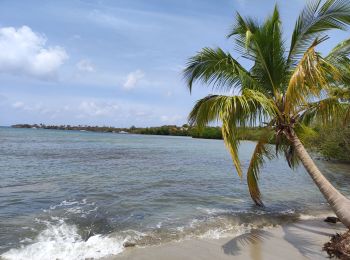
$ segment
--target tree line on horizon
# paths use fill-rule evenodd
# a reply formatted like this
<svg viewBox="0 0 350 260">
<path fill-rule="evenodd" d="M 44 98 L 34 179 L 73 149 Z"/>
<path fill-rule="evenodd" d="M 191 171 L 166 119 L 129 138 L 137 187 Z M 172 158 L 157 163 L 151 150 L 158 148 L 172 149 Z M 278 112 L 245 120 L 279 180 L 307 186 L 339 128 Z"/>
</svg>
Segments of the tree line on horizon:
<svg viewBox="0 0 350 260">
<path fill-rule="evenodd" d="M 18 124 L 11 126 L 14 128 L 33 128 L 42 129 L 65 130 L 98 132 L 111 133 L 115 133 L 124 132 L 132 134 L 155 135 L 186 136 L 194 138 L 223 140 L 222 132 L 222 128 L 218 126 L 206 127 L 200 128 L 186 124 L 181 126 L 171 125 L 167 125 L 156 127 L 138 127 L 132 126 L 129 128 L 120 128 L 109 126 L 95 126 L 79 125 L 75 126 L 69 125 L 56 125 L 34 124 Z M 308 149 L 328 160 L 337 160 L 345 162 L 350 162 L 350 126 L 335 125 L 327 127 L 323 127 L 319 125 L 315 125 L 305 138 L 305 144 Z M 238 136 L 240 140 L 258 141 L 264 133 L 264 129 L 261 127 L 250 127 L 238 131 Z M 271 139 L 271 144 L 273 144 L 273 139 Z"/>
</svg>

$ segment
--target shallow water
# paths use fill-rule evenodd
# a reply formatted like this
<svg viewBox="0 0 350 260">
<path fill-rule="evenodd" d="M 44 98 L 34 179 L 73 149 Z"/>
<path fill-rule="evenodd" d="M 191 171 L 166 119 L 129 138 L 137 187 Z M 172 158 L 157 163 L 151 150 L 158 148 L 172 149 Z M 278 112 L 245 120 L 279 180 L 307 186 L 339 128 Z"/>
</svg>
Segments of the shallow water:
<svg viewBox="0 0 350 260">
<path fill-rule="evenodd" d="M 329 210 L 322 196 L 303 169 L 292 172 L 282 158 L 267 163 L 262 172 L 261 187 L 266 207 L 262 209 L 254 206 L 249 198 L 245 180 L 240 181 L 235 172 L 231 161 L 222 141 L 160 136 L 128 135 L 66 131 L 0 128 L 0 254 L 7 259 L 82 259 L 90 257 L 98 258 L 111 254 L 121 253 L 124 241 L 132 241 L 144 246 L 193 237 L 218 237 L 228 234 L 241 234 L 255 228 L 262 228 L 323 214 Z M 350 166 L 346 165 L 317 161 L 319 166 L 330 181 L 345 194 L 349 196 Z M 243 142 L 240 149 L 242 165 L 246 171 L 254 146 L 254 142 Z"/>
</svg>

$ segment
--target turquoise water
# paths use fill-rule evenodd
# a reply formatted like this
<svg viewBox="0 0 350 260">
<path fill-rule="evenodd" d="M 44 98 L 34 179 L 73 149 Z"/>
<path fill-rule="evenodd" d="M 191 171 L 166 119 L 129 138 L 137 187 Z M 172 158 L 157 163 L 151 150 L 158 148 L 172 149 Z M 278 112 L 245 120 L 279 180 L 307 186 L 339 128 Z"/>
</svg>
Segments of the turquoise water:
<svg viewBox="0 0 350 260">
<path fill-rule="evenodd" d="M 282 158 L 268 163 L 262 172 L 261 187 L 266 208 L 255 207 L 249 198 L 245 180 L 238 178 L 222 141 L 160 136 L 126 135 L 69 131 L 0 128 L 0 253 L 4 259 L 84 259 L 90 257 L 98 258 L 122 252 L 124 241 L 131 241 L 143 246 L 195 237 L 218 237 L 228 234 L 240 234 L 256 228 L 280 224 L 325 213 L 329 210 L 322 196 L 303 169 L 292 172 Z M 317 161 L 321 169 L 330 181 L 345 194 L 349 196 L 350 167 L 346 165 Z M 254 142 L 243 142 L 240 149 L 243 169 L 247 170 Z"/>
</svg>

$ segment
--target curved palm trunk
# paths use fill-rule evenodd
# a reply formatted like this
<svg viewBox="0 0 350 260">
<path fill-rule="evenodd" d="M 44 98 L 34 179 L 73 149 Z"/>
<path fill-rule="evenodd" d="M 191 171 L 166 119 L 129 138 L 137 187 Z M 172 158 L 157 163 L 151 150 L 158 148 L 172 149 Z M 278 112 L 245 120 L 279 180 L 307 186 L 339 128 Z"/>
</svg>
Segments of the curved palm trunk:
<svg viewBox="0 0 350 260">
<path fill-rule="evenodd" d="M 305 168 L 320 190 L 332 209 L 340 220 L 346 227 L 350 229 L 350 200 L 344 196 L 325 178 L 313 161 L 302 144 L 297 136 L 294 133 L 290 138 L 292 142 L 297 154 L 299 158 L 302 162 Z"/>
</svg>

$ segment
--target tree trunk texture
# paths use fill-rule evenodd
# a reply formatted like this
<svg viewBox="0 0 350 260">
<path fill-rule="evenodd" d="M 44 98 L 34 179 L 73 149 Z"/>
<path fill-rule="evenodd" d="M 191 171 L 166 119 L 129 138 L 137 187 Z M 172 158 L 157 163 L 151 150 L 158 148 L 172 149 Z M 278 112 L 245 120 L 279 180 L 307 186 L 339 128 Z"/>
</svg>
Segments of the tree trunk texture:
<svg viewBox="0 0 350 260">
<path fill-rule="evenodd" d="M 346 227 L 350 229 L 350 200 L 340 193 L 323 175 L 313 161 L 301 142 L 298 137 L 294 133 L 290 138 L 292 142 L 298 156 L 308 173 L 315 183 L 325 198 L 336 215 L 339 219 Z"/>
</svg>

